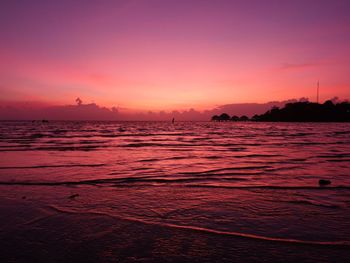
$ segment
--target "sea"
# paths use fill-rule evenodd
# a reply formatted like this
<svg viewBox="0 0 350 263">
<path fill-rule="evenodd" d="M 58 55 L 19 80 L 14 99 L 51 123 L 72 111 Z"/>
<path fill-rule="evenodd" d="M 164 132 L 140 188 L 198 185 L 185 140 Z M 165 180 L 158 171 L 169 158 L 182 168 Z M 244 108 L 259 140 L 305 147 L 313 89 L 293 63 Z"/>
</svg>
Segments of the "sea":
<svg viewBox="0 0 350 263">
<path fill-rule="evenodd" d="M 350 254 L 350 123 L 284 123 L 242 122 L 145 122 L 55 121 L 44 122 L 32 121 L 1 121 L 0 126 L 0 248 L 4 262 L 57 262 L 82 260 L 94 262 L 194 262 L 293 262 L 346 262 Z M 318 180 L 329 180 L 329 185 L 320 185 Z"/>
</svg>

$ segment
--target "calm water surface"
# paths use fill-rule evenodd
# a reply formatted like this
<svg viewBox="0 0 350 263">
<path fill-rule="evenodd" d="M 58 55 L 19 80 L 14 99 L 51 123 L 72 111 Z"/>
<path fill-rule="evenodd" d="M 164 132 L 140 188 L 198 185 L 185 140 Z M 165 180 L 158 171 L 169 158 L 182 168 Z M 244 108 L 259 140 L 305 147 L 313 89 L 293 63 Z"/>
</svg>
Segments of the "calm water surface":
<svg viewBox="0 0 350 263">
<path fill-rule="evenodd" d="M 336 123 L 198 123 L 181 122 L 173 124 L 166 122 L 56 122 L 42 123 L 20 122 L 0 122 L 0 186 L 7 196 L 25 195 L 36 202 L 42 202 L 47 209 L 67 213 L 82 213 L 93 212 L 144 223 L 205 232 L 221 235 L 229 235 L 276 242 L 344 246 L 350 245 L 350 124 Z M 333 183 L 323 188 L 318 185 L 318 179 L 329 179 Z M 80 194 L 74 201 L 67 199 L 66 194 Z"/>
</svg>

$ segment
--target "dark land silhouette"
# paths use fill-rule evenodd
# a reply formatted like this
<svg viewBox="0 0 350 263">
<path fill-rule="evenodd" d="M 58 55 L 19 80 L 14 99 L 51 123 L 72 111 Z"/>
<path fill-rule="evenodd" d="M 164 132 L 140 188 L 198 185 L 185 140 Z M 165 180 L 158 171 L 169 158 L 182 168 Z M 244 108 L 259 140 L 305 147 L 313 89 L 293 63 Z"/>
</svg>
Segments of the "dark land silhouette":
<svg viewBox="0 0 350 263">
<path fill-rule="evenodd" d="M 211 121 L 249 121 L 247 120 L 255 121 L 278 122 L 350 122 L 350 102 L 346 101 L 337 103 L 335 103 L 331 100 L 327 100 L 322 104 L 305 101 L 301 101 L 292 103 L 288 103 L 282 108 L 275 106 L 270 110 L 265 113 L 260 115 L 256 114 L 250 119 L 246 116 L 240 116 L 242 117 L 234 116 L 230 117 L 227 113 L 223 113 L 220 115 L 216 115 L 212 116 Z"/>
</svg>

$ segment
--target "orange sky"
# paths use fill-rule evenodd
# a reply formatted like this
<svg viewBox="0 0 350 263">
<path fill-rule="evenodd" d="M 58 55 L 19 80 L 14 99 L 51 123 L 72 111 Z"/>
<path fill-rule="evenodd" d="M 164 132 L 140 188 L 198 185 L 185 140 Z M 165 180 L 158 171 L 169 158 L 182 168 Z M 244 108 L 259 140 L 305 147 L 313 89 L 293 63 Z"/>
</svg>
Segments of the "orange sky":
<svg viewBox="0 0 350 263">
<path fill-rule="evenodd" d="M 151 0 L 146 1 L 59 1 L 55 4 L 44 1 L 24 2 L 20 4 L 9 1 L 0 3 L 0 85 L 2 101 L 36 101 L 57 104 L 74 104 L 75 98 L 80 97 L 86 103 L 94 102 L 100 105 L 141 110 L 181 110 L 191 108 L 201 110 L 228 103 L 259 102 L 305 97 L 315 100 L 317 79 L 321 85 L 321 101 L 336 96 L 345 99 L 350 98 L 350 32 L 349 1 L 265 1 L 253 1 L 248 4 L 244 1 L 169 1 Z"/>
</svg>

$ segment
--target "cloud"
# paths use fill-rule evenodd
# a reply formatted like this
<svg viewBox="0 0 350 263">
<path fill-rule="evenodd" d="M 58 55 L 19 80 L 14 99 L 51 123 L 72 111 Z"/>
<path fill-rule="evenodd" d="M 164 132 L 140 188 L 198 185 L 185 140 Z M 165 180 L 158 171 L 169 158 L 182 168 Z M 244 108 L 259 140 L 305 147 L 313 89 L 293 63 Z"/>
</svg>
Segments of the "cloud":
<svg viewBox="0 0 350 263">
<path fill-rule="evenodd" d="M 56 120 L 118 120 L 118 110 L 115 108 L 110 109 L 105 107 L 101 107 L 93 103 L 91 104 L 65 105 L 66 106 L 53 106 L 33 107 L 21 104 L 13 105 L 6 105 L 0 106 L 0 120 L 39 120 L 43 119 Z"/>
<path fill-rule="evenodd" d="M 246 115 L 251 117 L 255 114 L 262 114 L 274 106 L 283 107 L 286 103 L 298 101 L 294 99 L 292 100 L 271 102 L 265 103 L 247 103 L 229 104 L 221 105 L 213 109 L 202 111 L 191 109 L 183 111 L 179 111 L 175 110 L 166 112 L 164 111 L 154 112 L 150 111 L 146 112 L 134 112 L 129 110 L 114 108 L 116 107 L 109 108 L 103 107 L 93 103 L 89 104 L 78 103 L 77 105 L 52 106 L 48 106 L 44 104 L 36 103 L 27 103 L 19 102 L 10 104 L 4 102 L 0 104 L 0 120 L 39 120 L 43 119 L 54 120 L 112 120 L 116 121 L 119 120 L 124 121 L 128 120 L 133 121 L 169 121 L 173 118 L 178 121 L 208 121 L 214 115 L 220 114 L 224 112 L 230 115 L 235 115 L 239 116 Z M 306 100 L 304 98 L 299 100 Z"/>
<path fill-rule="evenodd" d="M 309 68 L 315 67 L 325 64 L 323 63 L 284 63 L 281 67 L 282 70 L 295 70 Z"/>
<path fill-rule="evenodd" d="M 331 65 L 336 65 L 340 63 L 345 63 L 348 61 L 345 59 L 335 59 L 327 58 L 329 59 L 324 59 L 317 61 L 313 62 L 295 63 L 290 63 L 288 62 L 281 65 L 280 69 L 285 70 L 294 70 L 312 68 Z"/>
</svg>

